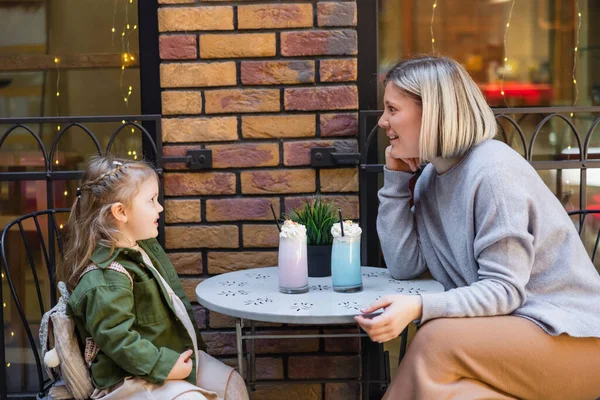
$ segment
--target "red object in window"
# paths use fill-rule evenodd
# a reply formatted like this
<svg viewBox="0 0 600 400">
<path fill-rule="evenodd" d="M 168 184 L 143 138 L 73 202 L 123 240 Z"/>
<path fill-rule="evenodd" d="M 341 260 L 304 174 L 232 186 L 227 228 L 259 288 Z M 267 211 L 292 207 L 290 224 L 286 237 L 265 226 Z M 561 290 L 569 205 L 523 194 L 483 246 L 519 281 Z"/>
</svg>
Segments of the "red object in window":
<svg viewBox="0 0 600 400">
<path fill-rule="evenodd" d="M 520 99 L 525 105 L 532 106 L 546 104 L 550 103 L 552 98 L 552 86 L 548 84 L 540 84 L 511 82 L 505 82 L 502 86 L 498 83 L 479 84 L 479 86 L 489 104 L 503 104 L 502 93 L 503 89 L 505 99 L 513 98 Z"/>
</svg>

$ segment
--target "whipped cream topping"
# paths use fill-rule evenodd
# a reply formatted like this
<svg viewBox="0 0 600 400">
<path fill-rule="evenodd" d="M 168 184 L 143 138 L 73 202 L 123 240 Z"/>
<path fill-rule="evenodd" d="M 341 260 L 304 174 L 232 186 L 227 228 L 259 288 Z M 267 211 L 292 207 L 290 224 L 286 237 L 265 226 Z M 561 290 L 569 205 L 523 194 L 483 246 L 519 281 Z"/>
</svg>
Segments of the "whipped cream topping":
<svg viewBox="0 0 600 400">
<path fill-rule="evenodd" d="M 348 220 L 343 221 L 344 236 L 356 237 L 361 235 L 362 231 L 358 223 L 354 223 L 352 220 Z M 341 237 L 342 235 L 341 230 L 340 223 L 334 223 L 331 229 L 331 233 L 333 237 Z"/>
<path fill-rule="evenodd" d="M 295 222 L 291 220 L 285 220 L 284 224 L 281 227 L 280 238 L 296 239 L 306 239 L 306 227 L 303 225 Z"/>
</svg>

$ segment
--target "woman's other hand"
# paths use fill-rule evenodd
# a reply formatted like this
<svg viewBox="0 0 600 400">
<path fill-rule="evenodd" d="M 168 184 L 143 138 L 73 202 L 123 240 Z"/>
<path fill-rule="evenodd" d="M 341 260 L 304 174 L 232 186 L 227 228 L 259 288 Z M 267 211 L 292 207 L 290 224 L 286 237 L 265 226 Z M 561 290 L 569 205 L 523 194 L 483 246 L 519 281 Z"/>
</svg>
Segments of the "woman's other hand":
<svg viewBox="0 0 600 400">
<path fill-rule="evenodd" d="M 387 295 L 376 301 L 368 307 L 361 309 L 362 314 L 371 313 L 383 307 L 385 312 L 371 319 L 365 317 L 361 315 L 354 317 L 356 321 L 374 342 L 383 343 L 398 337 L 408 324 L 422 317 L 422 300 L 420 296 L 416 295 Z"/>
</svg>

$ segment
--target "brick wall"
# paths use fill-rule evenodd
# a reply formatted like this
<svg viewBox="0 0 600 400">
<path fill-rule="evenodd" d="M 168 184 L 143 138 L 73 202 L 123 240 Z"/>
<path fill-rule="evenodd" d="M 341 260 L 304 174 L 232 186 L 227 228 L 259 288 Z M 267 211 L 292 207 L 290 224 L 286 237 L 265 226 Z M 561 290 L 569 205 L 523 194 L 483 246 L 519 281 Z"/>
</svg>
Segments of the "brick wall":
<svg viewBox="0 0 600 400">
<path fill-rule="evenodd" d="M 270 204 L 279 213 L 289 211 L 319 191 L 341 208 L 346 218 L 358 218 L 358 172 L 356 168 L 316 170 L 310 167 L 310 147 L 333 146 L 342 151 L 355 151 L 358 120 L 356 3 L 352 1 L 276 3 L 181 0 L 160 0 L 159 16 L 164 155 L 178 156 L 203 145 L 213 151 L 213 168 L 205 172 L 190 172 L 182 165 L 171 165 L 165 176 L 166 214 L 166 247 L 190 298 L 195 304 L 194 288 L 204 278 L 229 271 L 276 265 L 278 237 L 271 215 Z M 258 341 L 257 379 L 351 378 L 359 375 L 358 340 L 308 340 Z M 350 384 L 300 384 L 296 385 L 259 385 L 252 399 L 277 399 L 290 395 L 300 399 L 358 399 L 357 386 Z M 235 363 L 234 319 L 204 309 L 195 303 L 197 318 L 210 352 L 231 364 Z M 286 331 L 327 332 L 343 328 L 285 327 L 274 324 L 261 324 L 260 332 Z"/>
</svg>

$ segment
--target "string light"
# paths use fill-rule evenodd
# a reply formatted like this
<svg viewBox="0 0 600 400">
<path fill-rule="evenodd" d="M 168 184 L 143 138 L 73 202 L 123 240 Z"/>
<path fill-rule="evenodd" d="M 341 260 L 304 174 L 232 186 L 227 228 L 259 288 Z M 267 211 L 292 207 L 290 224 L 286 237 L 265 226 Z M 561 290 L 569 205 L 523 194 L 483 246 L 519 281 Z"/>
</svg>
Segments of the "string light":
<svg viewBox="0 0 600 400">
<path fill-rule="evenodd" d="M 56 56 L 55 55 L 54 60 L 57 74 L 56 89 L 56 98 L 57 98 L 55 103 L 56 107 L 56 115 L 59 116 L 59 104 L 58 99 L 60 96 L 60 92 L 59 88 L 60 82 L 60 68 L 59 70 L 60 57 Z M 57 131 L 60 131 L 60 126 L 57 126 Z"/>
<path fill-rule="evenodd" d="M 434 0 L 432 7 L 432 12 L 430 25 L 430 29 L 432 48 L 432 52 L 435 53 L 435 46 L 434 27 L 433 29 L 435 16 L 435 11 L 437 7 L 437 0 Z"/>
<path fill-rule="evenodd" d="M 1 276 L 2 280 L 5 276 L 4 273 L 2 273 Z"/>
<path fill-rule="evenodd" d="M 500 87 L 501 91 L 500 92 L 504 102 L 505 106 L 508 107 L 508 105 L 505 97 L 504 84 L 504 79 L 506 72 L 508 68 L 507 45 L 507 39 L 508 29 L 510 26 L 512 15 L 516 0 L 512 0 L 508 18 L 504 34 L 504 61 L 503 70 L 501 78 Z"/>
<path fill-rule="evenodd" d="M 68 194 L 68 192 L 66 191 L 64 191 L 64 196 L 67 196 Z"/>
<path fill-rule="evenodd" d="M 575 1 L 575 2 L 578 19 L 576 35 L 575 36 L 576 43 L 575 44 L 573 56 L 573 66 L 572 75 L 574 87 L 574 93 L 573 108 L 576 104 L 579 96 L 579 92 L 576 78 L 577 66 L 577 61 L 578 50 L 580 38 L 580 32 L 582 24 L 582 16 L 579 5 L 579 0 Z M 571 113 L 570 116 L 573 117 L 573 113 Z"/>
<path fill-rule="evenodd" d="M 63 229 L 63 224 L 60 224 L 59 227 L 59 229 Z"/>
</svg>

